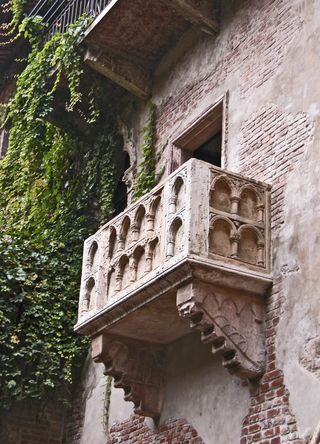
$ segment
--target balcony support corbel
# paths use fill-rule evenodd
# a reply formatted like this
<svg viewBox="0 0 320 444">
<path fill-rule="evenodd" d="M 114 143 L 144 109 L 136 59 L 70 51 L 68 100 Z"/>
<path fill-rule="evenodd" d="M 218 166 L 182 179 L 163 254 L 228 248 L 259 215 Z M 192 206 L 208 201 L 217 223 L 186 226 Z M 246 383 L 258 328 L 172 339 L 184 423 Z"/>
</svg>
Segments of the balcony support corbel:
<svg viewBox="0 0 320 444">
<path fill-rule="evenodd" d="M 216 12 L 212 0 L 164 0 L 169 3 L 172 8 L 180 15 L 193 24 L 200 27 L 203 31 L 211 35 L 216 35 L 219 31 L 219 25 L 216 16 Z"/>
<path fill-rule="evenodd" d="M 203 343 L 208 343 L 212 345 L 212 353 L 221 353 L 223 366 L 231 373 L 243 379 L 254 379 L 262 375 L 264 371 L 264 364 L 265 350 L 263 337 L 262 304 L 255 296 L 239 294 L 235 291 L 218 288 L 213 285 L 195 281 L 177 290 L 177 306 L 180 316 L 190 320 L 190 328 L 201 330 L 201 339 Z"/>
<path fill-rule="evenodd" d="M 147 99 L 151 93 L 151 82 L 149 73 L 141 67 L 124 59 L 119 56 L 112 55 L 105 51 L 95 46 L 90 46 L 85 53 L 84 60 L 91 68 L 108 78 L 133 94 L 143 99 Z"/>
<path fill-rule="evenodd" d="M 134 402 L 134 412 L 139 415 L 156 418 L 160 415 L 163 400 L 164 356 L 164 352 L 162 347 L 135 340 L 106 334 L 103 334 L 93 339 L 91 352 L 93 360 L 97 363 L 103 363 L 105 367 L 105 374 L 114 377 L 114 387 L 124 389 L 124 400 Z"/>
</svg>

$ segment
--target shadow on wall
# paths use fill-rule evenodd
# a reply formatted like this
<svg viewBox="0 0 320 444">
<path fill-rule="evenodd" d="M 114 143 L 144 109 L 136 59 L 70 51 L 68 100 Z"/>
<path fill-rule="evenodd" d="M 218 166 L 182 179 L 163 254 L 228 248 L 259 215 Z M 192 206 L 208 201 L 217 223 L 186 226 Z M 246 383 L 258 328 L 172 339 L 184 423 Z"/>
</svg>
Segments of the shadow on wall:
<svg viewBox="0 0 320 444">
<path fill-rule="evenodd" d="M 240 379 L 231 376 L 222 366 L 220 357 L 212 355 L 210 346 L 203 345 L 199 346 L 201 340 L 198 331 L 175 342 L 169 346 L 167 360 L 168 364 L 164 406 L 160 421 L 160 425 L 174 418 L 183 418 L 195 428 L 205 443 L 211 443 L 214 436 L 214 444 L 238 443 L 243 420 L 249 408 L 249 391 Z M 229 415 L 226 419 L 226 411 Z M 228 423 L 227 430 L 225 424 Z"/>
</svg>

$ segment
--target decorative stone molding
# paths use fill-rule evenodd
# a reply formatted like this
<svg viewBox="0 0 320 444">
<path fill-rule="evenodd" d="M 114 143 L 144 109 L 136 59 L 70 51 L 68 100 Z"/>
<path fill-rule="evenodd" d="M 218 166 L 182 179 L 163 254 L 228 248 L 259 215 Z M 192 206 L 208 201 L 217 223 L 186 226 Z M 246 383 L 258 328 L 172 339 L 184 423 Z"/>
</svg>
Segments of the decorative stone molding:
<svg viewBox="0 0 320 444">
<path fill-rule="evenodd" d="M 220 289 L 211 285 L 198 282 L 193 282 L 177 290 L 177 306 L 179 315 L 190 320 L 190 327 L 201 331 L 201 342 L 212 344 L 212 353 L 221 353 L 223 365 L 229 372 L 243 379 L 251 379 L 261 376 L 264 370 L 264 359 L 265 353 L 263 335 L 263 310 L 261 299 L 253 296 L 234 293 Z"/>
<path fill-rule="evenodd" d="M 128 61 L 119 55 L 115 55 L 107 52 L 105 48 L 102 49 L 96 46 L 91 46 L 86 52 L 84 58 L 85 63 L 93 69 L 129 91 L 133 94 L 143 99 L 149 98 L 151 85 L 150 76 L 148 72 L 136 64 Z"/>
<path fill-rule="evenodd" d="M 100 335 L 92 341 L 92 357 L 95 362 L 102 362 L 105 367 L 105 374 L 114 377 L 114 387 L 123 389 L 125 394 L 124 400 L 134 402 L 134 412 L 139 415 L 151 417 L 158 417 L 161 411 L 163 396 L 164 363 L 165 357 L 163 348 L 138 341 L 129 340 L 124 338 L 119 338 L 108 335 Z"/>
<path fill-rule="evenodd" d="M 195 25 L 200 27 L 201 30 L 211 35 L 216 35 L 219 31 L 219 25 L 216 14 L 216 11 L 214 7 L 214 2 L 211 0 L 170 0 L 169 4 L 177 13 Z"/>
</svg>

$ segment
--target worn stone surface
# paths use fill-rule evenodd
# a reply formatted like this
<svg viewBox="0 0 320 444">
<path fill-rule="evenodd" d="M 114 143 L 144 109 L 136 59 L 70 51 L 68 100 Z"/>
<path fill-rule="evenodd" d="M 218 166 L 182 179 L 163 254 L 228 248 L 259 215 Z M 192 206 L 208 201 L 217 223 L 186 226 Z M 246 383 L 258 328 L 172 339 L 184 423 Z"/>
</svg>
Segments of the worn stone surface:
<svg viewBox="0 0 320 444">
<path fill-rule="evenodd" d="M 202 342 L 211 345 L 212 353 L 222 355 L 223 366 L 232 374 L 244 379 L 253 379 L 263 375 L 265 355 L 263 326 L 264 310 L 260 300 L 256 297 L 230 291 L 216 288 L 204 283 L 193 282 L 177 290 L 177 306 L 181 316 L 190 319 L 190 328 L 200 330 Z"/>
<path fill-rule="evenodd" d="M 105 368 L 104 373 L 114 378 L 114 384 L 116 388 L 122 388 L 124 391 L 124 400 L 134 403 L 134 412 L 140 415 L 158 418 L 162 409 L 163 395 L 165 353 L 162 347 L 152 345 L 145 342 L 129 340 L 122 337 L 114 337 L 110 335 L 100 335 L 92 341 L 92 357 L 95 362 L 102 362 Z"/>
<path fill-rule="evenodd" d="M 183 276 L 177 275 L 178 265 L 191 262 L 191 274 L 213 283 L 233 288 L 245 289 L 262 296 L 268 285 L 270 267 L 269 186 L 248 180 L 240 176 L 215 168 L 204 162 L 195 159 L 190 161 L 169 177 L 165 184 L 156 188 L 106 225 L 85 242 L 84 256 L 78 330 L 92 334 L 111 325 L 123 314 L 131 312 L 133 306 L 139 307 L 143 300 L 150 300 L 171 291 L 183 282 Z M 147 340 L 153 340 L 151 331 Z M 203 263 L 196 266 L 196 261 Z"/>
</svg>

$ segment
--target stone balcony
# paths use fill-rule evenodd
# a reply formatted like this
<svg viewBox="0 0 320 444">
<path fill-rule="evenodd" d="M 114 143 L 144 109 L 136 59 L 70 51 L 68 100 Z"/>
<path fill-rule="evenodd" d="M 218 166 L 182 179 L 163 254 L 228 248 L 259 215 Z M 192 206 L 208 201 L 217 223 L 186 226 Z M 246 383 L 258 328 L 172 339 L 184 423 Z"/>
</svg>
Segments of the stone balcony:
<svg viewBox="0 0 320 444">
<path fill-rule="evenodd" d="M 107 373 L 115 377 L 115 385 L 125 389 L 125 399 L 135 402 L 135 412 L 148 416 L 158 416 L 161 410 L 166 344 L 190 333 L 190 328 L 201 330 L 201 341 L 212 344 L 212 351 L 222 356 L 222 363 L 231 373 L 243 378 L 255 379 L 264 372 L 264 343 L 263 339 L 264 295 L 272 283 L 270 272 L 270 189 L 269 185 L 242 177 L 199 160 L 191 159 L 172 174 L 165 181 L 108 223 L 85 242 L 78 322 L 75 331 L 93 337 L 92 348 L 93 359 L 105 363 Z"/>
</svg>

